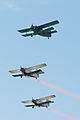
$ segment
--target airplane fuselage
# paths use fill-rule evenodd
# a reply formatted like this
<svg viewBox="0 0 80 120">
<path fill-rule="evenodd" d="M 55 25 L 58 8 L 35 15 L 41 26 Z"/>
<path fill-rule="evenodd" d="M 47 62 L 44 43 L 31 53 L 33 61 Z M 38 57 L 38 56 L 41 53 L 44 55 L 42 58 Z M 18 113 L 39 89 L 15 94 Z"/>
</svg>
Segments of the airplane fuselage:
<svg viewBox="0 0 80 120">
<path fill-rule="evenodd" d="M 43 29 L 37 26 L 34 26 L 33 31 L 33 33 L 31 37 L 32 37 L 34 33 L 34 35 L 39 35 L 45 37 L 49 37 L 47 38 L 51 37 L 51 32 L 50 31 L 46 32 L 43 33 Z"/>
<path fill-rule="evenodd" d="M 25 33 L 27 34 L 22 34 L 22 36 L 27 37 L 27 36 L 31 36 L 31 37 L 35 35 L 39 35 L 45 37 L 49 37 L 47 38 L 51 37 L 52 32 L 53 33 L 56 33 L 58 31 L 54 30 L 54 28 L 50 26 L 52 26 L 60 23 L 59 22 L 58 20 L 54 20 L 56 21 L 52 21 L 38 26 L 34 26 L 32 23 L 31 27 L 24 29 L 19 30 L 17 31 L 21 33 Z M 32 30 L 32 33 L 28 33 L 26 32 L 31 32 Z"/>
<path fill-rule="evenodd" d="M 33 71 L 31 71 L 31 72 L 24 68 L 21 68 L 21 70 L 25 77 L 26 76 L 33 77 L 37 79 L 39 76 L 39 74 L 38 73 L 43 71 L 41 69 Z"/>
<path fill-rule="evenodd" d="M 49 103 L 47 103 L 43 104 L 42 101 L 35 100 L 33 99 L 32 101 L 36 106 L 41 107 L 48 107 L 49 105 Z"/>
</svg>

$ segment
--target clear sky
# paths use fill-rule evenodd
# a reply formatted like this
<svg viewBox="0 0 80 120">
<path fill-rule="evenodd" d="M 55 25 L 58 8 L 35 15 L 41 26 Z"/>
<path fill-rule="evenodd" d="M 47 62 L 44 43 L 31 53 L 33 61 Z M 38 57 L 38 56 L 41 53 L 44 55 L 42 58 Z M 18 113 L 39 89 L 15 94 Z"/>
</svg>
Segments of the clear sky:
<svg viewBox="0 0 80 120">
<path fill-rule="evenodd" d="M 32 120 L 45 120 L 43 119 L 50 120 L 67 120 L 72 117 L 77 119 L 78 120 L 80 119 L 80 98 L 79 100 L 75 98 L 62 93 L 60 90 L 51 89 L 49 86 L 46 86 L 32 80 L 26 77 L 20 78 L 13 78 L 9 72 L 7 71 L 17 69 L 21 66 L 26 67 L 28 67 L 42 63 L 46 63 L 47 67 L 42 69 L 45 73 L 44 75 L 40 75 L 39 79 L 51 84 L 52 85 L 62 89 L 68 91 L 68 93 L 74 94 L 80 97 L 80 1 L 78 0 L 0 0 L 0 56 L 0 74 L 1 72 L 0 79 L 0 119 L 3 120 L 27 120 L 25 119 Z M 21 34 L 16 31 L 19 29 L 26 28 L 30 26 L 32 24 L 36 25 L 40 25 L 47 22 L 53 21 L 54 20 L 59 20 L 60 24 L 54 26 L 58 33 L 53 34 L 51 38 L 49 39 L 40 36 L 28 37 L 24 38 Z M 23 104 L 20 102 L 23 100 L 28 100 L 33 98 L 37 98 L 47 96 L 52 94 L 56 94 L 56 98 L 52 99 L 56 102 L 50 106 L 51 110 L 56 110 L 54 111 L 56 112 L 52 111 L 53 112 L 43 109 L 37 108 L 37 107 L 33 109 L 31 108 L 25 108 Z"/>
</svg>

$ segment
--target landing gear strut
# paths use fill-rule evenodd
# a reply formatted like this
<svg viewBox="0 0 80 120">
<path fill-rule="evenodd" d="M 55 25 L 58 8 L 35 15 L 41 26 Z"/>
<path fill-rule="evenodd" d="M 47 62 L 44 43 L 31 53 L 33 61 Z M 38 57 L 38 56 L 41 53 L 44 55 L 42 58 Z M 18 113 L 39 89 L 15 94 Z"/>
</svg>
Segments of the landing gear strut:
<svg viewBox="0 0 80 120">
<path fill-rule="evenodd" d="M 32 37 L 33 37 L 32 33 L 31 36 Z"/>
</svg>

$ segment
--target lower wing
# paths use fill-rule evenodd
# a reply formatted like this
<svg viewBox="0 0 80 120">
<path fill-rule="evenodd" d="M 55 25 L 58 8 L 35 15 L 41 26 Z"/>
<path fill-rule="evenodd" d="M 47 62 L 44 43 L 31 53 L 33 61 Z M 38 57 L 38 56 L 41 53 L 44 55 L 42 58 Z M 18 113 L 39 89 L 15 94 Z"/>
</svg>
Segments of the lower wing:
<svg viewBox="0 0 80 120">
<path fill-rule="evenodd" d="M 26 36 L 31 36 L 32 38 L 33 34 L 31 33 L 29 34 L 24 34 L 21 36 L 28 37 Z"/>
<path fill-rule="evenodd" d="M 41 69 L 38 70 L 34 71 L 33 71 L 27 74 L 30 74 L 28 75 L 37 74 L 43 74 L 44 72 L 43 73 Z"/>
<path fill-rule="evenodd" d="M 34 107 L 36 105 L 25 105 L 25 107 Z"/>
<path fill-rule="evenodd" d="M 37 33 L 31 33 L 27 34 L 22 34 L 22 36 L 27 37 L 27 36 L 31 36 L 32 38 L 33 35 L 37 35 Z"/>
<path fill-rule="evenodd" d="M 23 74 L 18 74 L 14 75 L 11 76 L 15 77 L 21 77 L 25 75 Z"/>
<path fill-rule="evenodd" d="M 54 101 L 45 101 L 47 102 L 42 102 L 41 105 L 49 103 L 54 103 Z"/>
<path fill-rule="evenodd" d="M 55 30 L 53 31 L 49 32 L 51 33 L 56 33 L 58 31 Z"/>
</svg>

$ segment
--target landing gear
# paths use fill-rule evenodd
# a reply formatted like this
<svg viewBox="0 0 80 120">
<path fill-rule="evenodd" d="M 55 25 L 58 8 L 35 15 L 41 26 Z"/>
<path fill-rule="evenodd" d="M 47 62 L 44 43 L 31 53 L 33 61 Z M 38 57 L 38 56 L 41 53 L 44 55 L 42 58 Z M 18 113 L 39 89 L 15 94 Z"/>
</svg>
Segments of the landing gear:
<svg viewBox="0 0 80 120">
<path fill-rule="evenodd" d="M 34 106 L 31 107 L 34 108 Z"/>
<path fill-rule="evenodd" d="M 21 77 L 22 79 L 22 74 Z"/>
<path fill-rule="evenodd" d="M 31 36 L 32 37 L 33 37 L 32 33 Z"/>
<path fill-rule="evenodd" d="M 49 40 L 49 37 L 48 38 Z"/>
</svg>

